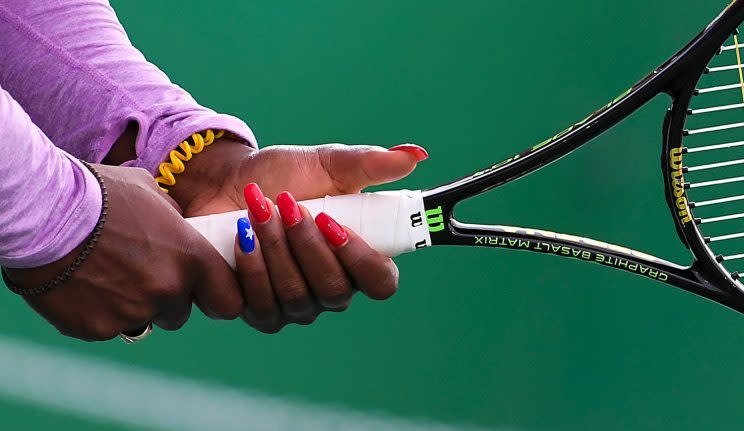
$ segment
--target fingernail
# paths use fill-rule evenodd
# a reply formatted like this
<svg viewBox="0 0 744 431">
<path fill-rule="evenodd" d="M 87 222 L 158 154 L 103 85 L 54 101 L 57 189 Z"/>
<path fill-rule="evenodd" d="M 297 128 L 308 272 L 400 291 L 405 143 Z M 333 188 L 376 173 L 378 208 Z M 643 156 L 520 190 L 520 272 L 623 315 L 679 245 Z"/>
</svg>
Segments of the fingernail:
<svg viewBox="0 0 744 431">
<path fill-rule="evenodd" d="M 295 225 L 302 221 L 302 215 L 295 199 L 289 192 L 282 192 L 277 197 L 276 202 L 283 222 L 285 226 L 290 227 Z"/>
<path fill-rule="evenodd" d="M 257 223 L 263 223 L 267 221 L 271 218 L 271 213 L 265 197 L 259 187 L 256 183 L 249 183 L 244 190 L 244 196 L 250 213 L 254 218 Z"/>
<path fill-rule="evenodd" d="M 248 218 L 240 218 L 237 222 L 237 228 L 240 248 L 243 253 L 248 254 L 252 253 L 255 249 L 255 235 Z"/>
<path fill-rule="evenodd" d="M 387 150 L 392 151 L 402 151 L 411 154 L 416 158 L 417 162 L 425 161 L 429 156 L 428 152 L 424 148 L 415 144 L 407 143 L 392 147 Z"/>
<path fill-rule="evenodd" d="M 331 245 L 335 247 L 339 247 L 345 244 L 348 239 L 348 233 L 332 218 L 328 214 L 321 212 L 315 217 L 315 222 L 319 229 Z"/>
</svg>

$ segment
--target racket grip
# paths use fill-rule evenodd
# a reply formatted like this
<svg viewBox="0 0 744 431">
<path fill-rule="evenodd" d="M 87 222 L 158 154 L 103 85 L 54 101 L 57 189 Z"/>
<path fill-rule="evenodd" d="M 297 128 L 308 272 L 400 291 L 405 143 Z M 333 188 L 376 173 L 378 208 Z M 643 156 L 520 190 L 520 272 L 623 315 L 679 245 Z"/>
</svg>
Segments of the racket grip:
<svg viewBox="0 0 744 431">
<path fill-rule="evenodd" d="M 298 202 L 306 207 L 313 217 L 322 212 L 327 213 L 340 223 L 361 236 L 372 248 L 385 255 L 392 257 L 431 245 L 431 239 L 429 234 L 421 191 L 399 190 L 398 191 L 380 192 L 334 196 Z M 234 246 L 235 242 L 237 220 L 242 217 L 246 217 L 246 210 L 231 212 L 185 219 L 202 234 L 223 257 L 231 267 L 235 268 Z"/>
</svg>

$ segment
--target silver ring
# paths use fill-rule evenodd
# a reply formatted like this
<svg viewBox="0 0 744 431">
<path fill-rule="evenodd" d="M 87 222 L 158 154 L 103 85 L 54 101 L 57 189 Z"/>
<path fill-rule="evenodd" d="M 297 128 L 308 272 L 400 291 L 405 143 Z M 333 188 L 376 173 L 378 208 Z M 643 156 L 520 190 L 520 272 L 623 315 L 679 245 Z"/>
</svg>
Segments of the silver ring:
<svg viewBox="0 0 744 431">
<path fill-rule="evenodd" d="M 152 323 L 148 323 L 147 327 L 143 330 L 141 334 L 137 335 L 129 335 L 122 333 L 119 334 L 119 337 L 127 344 L 133 344 L 138 342 L 142 340 L 148 336 L 153 330 Z"/>
</svg>

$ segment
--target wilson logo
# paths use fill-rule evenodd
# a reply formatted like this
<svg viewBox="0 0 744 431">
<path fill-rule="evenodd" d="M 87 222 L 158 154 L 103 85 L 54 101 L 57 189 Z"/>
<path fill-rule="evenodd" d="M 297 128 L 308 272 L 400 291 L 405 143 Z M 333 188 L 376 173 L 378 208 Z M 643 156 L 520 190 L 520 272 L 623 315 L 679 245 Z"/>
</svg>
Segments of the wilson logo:
<svg viewBox="0 0 744 431">
<path fill-rule="evenodd" d="M 427 224 L 428 224 L 430 232 L 438 232 L 444 230 L 445 226 L 444 223 L 444 219 L 442 213 L 442 206 L 437 207 L 426 211 Z"/>
<path fill-rule="evenodd" d="M 670 150 L 670 178 L 672 186 L 672 192 L 675 200 L 674 204 L 677 210 L 677 214 L 683 225 L 691 221 L 692 220 L 687 199 L 685 193 L 684 180 L 682 166 L 682 148 L 674 148 Z"/>
</svg>

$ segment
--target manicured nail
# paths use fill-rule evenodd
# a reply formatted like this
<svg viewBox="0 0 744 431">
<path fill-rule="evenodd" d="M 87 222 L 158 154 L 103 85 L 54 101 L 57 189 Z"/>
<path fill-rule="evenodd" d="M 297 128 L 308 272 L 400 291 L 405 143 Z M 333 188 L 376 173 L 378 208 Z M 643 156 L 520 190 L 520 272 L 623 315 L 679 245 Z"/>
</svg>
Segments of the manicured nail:
<svg viewBox="0 0 744 431">
<path fill-rule="evenodd" d="M 240 218 L 237 222 L 237 228 L 240 248 L 243 253 L 248 254 L 252 253 L 255 249 L 255 235 L 248 218 Z"/>
<path fill-rule="evenodd" d="M 316 224 L 331 245 L 335 247 L 339 247 L 345 244 L 348 239 L 348 233 L 332 218 L 328 214 L 321 212 L 316 216 L 315 220 Z"/>
<path fill-rule="evenodd" d="M 299 207 L 293 196 L 288 192 L 282 192 L 277 197 L 276 202 L 283 222 L 285 226 L 290 227 L 295 225 L 302 221 L 302 215 Z"/>
<path fill-rule="evenodd" d="M 256 183 L 249 183 L 244 190 L 244 196 L 250 213 L 254 218 L 257 223 L 263 223 L 267 221 L 271 218 L 271 213 L 266 199 L 259 187 Z"/>
<path fill-rule="evenodd" d="M 406 143 L 389 148 L 389 151 L 402 151 L 411 154 L 416 158 L 417 162 L 425 161 L 429 156 L 428 152 L 424 148 L 417 145 L 416 144 Z"/>
</svg>

